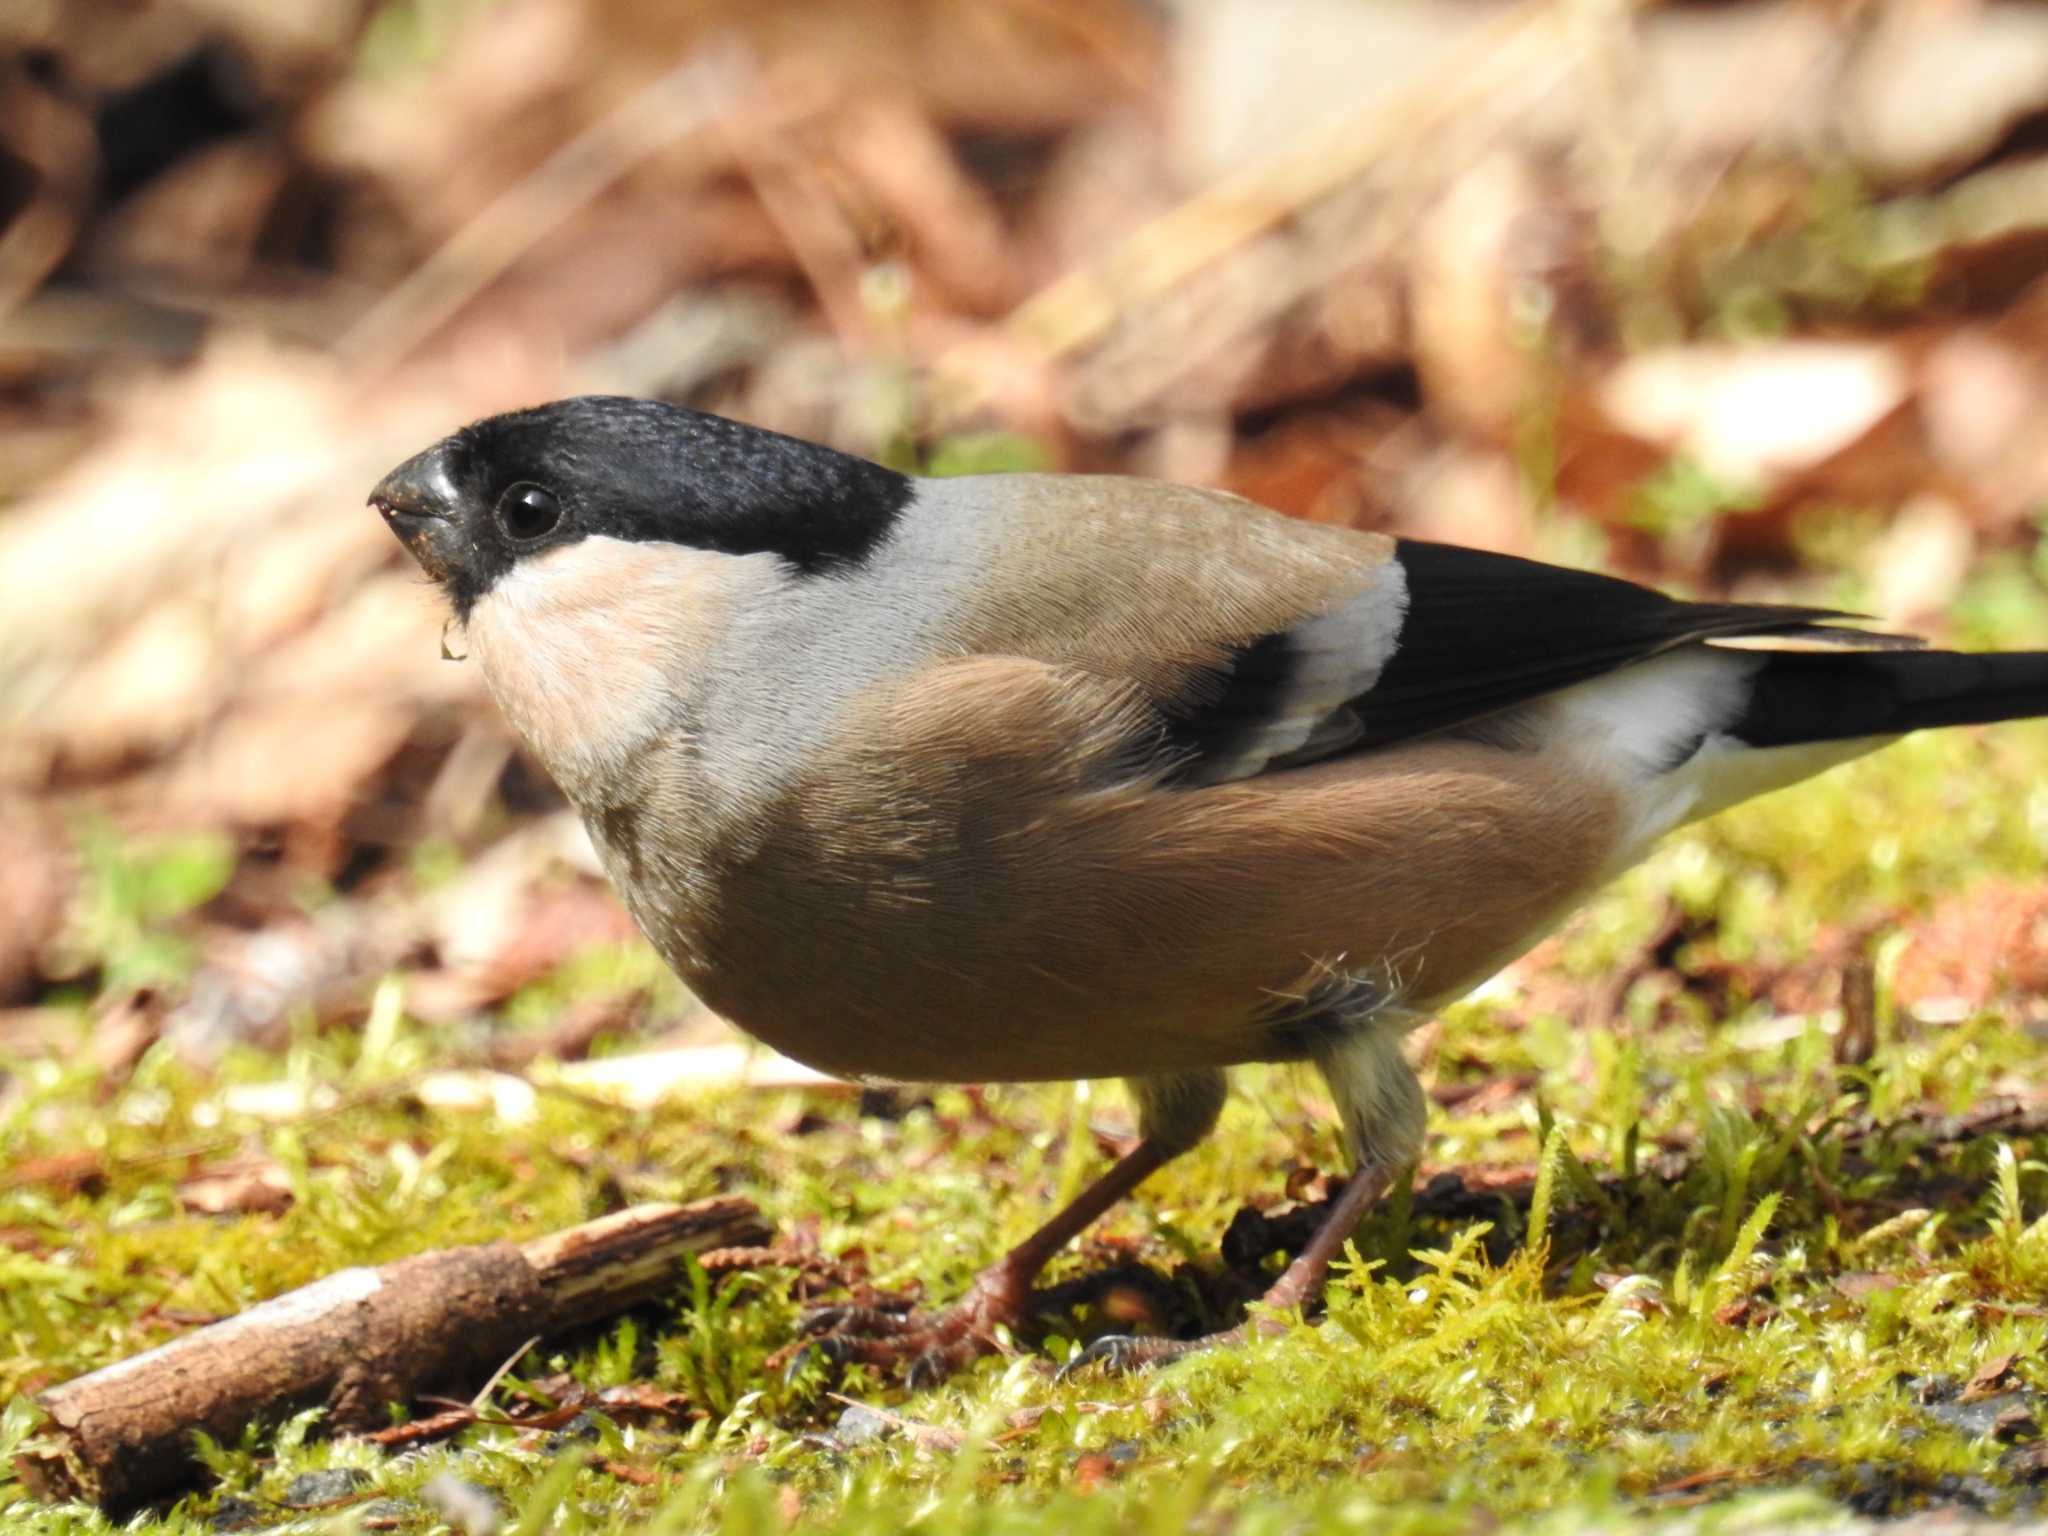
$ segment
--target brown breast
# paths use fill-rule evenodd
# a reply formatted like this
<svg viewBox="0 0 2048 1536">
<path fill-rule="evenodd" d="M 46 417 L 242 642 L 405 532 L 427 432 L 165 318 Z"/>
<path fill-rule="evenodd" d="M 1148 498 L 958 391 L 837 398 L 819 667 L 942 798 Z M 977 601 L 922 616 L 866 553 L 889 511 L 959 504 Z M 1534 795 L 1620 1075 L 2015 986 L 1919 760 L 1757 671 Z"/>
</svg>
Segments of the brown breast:
<svg viewBox="0 0 2048 1536">
<path fill-rule="evenodd" d="M 782 1050 L 830 1071 L 925 1080 L 1031 1080 L 1150 1073 L 1300 1056 L 1305 1037 L 1272 1021 L 1314 976 L 1333 968 L 1392 983 L 1411 1006 L 1429 1006 L 1467 990 L 1528 944 L 1598 880 L 1619 820 L 1610 795 L 1556 756 L 1465 741 L 1439 740 L 1191 792 L 1103 783 L 1103 766 L 1133 725 L 1131 694 L 1016 659 L 980 657 L 953 663 L 872 701 L 819 772 L 707 854 L 708 879 L 690 901 L 669 904 L 666 950 L 708 1002 Z"/>
</svg>

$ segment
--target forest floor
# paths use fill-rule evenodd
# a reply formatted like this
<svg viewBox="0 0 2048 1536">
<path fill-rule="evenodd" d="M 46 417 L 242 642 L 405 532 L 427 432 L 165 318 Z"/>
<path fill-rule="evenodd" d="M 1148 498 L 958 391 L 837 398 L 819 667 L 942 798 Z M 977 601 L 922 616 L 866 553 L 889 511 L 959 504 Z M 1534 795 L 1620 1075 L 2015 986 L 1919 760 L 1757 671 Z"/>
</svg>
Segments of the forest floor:
<svg viewBox="0 0 2048 1536">
<path fill-rule="evenodd" d="M 714 1083 L 620 1104 L 547 1059 L 452 1079 L 450 1033 L 411 1016 L 402 981 L 380 986 L 359 1029 L 295 1027 L 273 1047 L 239 1043 L 201 1070 L 165 1038 L 111 1061 L 105 1015 L 46 1003 L 33 1049 L 16 1039 L 0 1127 L 0 1448 L 9 1459 L 40 1432 L 31 1393 L 346 1266 L 563 1227 L 635 1201 L 749 1195 L 778 1236 L 772 1257 L 680 1279 L 660 1304 L 522 1357 L 454 1431 L 420 1443 L 327 1436 L 313 1413 L 204 1449 L 204 1485 L 126 1529 L 431 1530 L 467 1484 L 515 1531 L 1750 1530 L 1935 1512 L 1946 1520 L 2030 1518 L 2048 1465 L 2048 1165 L 2041 979 L 2048 957 L 2048 724 L 1929 734 L 1679 835 L 1548 944 L 1414 1039 L 1433 1105 L 1426 1166 L 1361 1228 L 1320 1321 L 1134 1377 L 1053 1373 L 1080 1340 L 1130 1328 L 1198 1332 L 1226 1321 L 1279 1257 L 1262 1252 L 1337 1164 L 1331 1108 L 1304 1071 L 1245 1070 L 1221 1129 L 1061 1259 L 1051 1278 L 1110 1277 L 1015 1350 L 926 1392 L 786 1358 L 804 1305 L 859 1287 L 942 1300 L 1095 1170 L 1131 1127 L 1115 1086 L 868 1091 Z M 92 848 L 78 934 L 102 974 L 134 973 L 172 1016 L 195 981 L 190 934 L 226 875 L 202 839 Z M 541 1038 L 581 1001 L 641 988 L 644 1024 L 682 1005 L 637 941 L 611 939 L 568 954 L 502 1010 L 505 1039 Z M 0 1480 L 0 1519 L 39 1536 L 117 1528 L 83 1506 L 38 1507 Z M 2026 641 L 2040 617 L 1997 609 L 1988 638 Z M 626 1028 L 590 1044 L 596 1062 L 646 1047 Z M 429 890 L 459 876 L 423 857 L 408 879 Z"/>
<path fill-rule="evenodd" d="M 1106 1532 L 1986 1530 L 2035 1521 L 2048 1466 L 2048 723 L 1929 734 L 1681 834 L 1519 964 L 1411 1040 L 1432 1105 L 1425 1166 L 1365 1223 L 1315 1315 L 1148 1375 L 1055 1374 L 1087 1339 L 1116 1330 L 1196 1335 L 1234 1321 L 1341 1174 L 1332 1108 L 1307 1070 L 1244 1070 L 1219 1131 L 1057 1260 L 1042 1328 L 928 1391 L 798 1357 L 804 1309 L 846 1299 L 943 1302 L 1127 1145 L 1133 1122 L 1117 1086 L 852 1089 L 745 1050 L 638 941 L 564 804 L 492 706 L 441 605 L 362 499 L 389 467 L 477 416 L 590 390 L 661 397 L 932 473 L 1026 468 L 1144 475 L 1223 488 L 1295 516 L 1605 568 L 1697 597 L 1827 603 L 1965 647 L 2048 647 L 2048 9 L 2032 5 L 1053 0 L 336 0 L 320 5 L 0 5 L 0 1530 L 32 1536 L 110 1532 Z M 683 1273 L 638 1312 L 537 1343 L 452 1399 L 411 1396 L 372 1434 L 285 1409 L 199 1451 L 189 1488 L 134 1510 L 41 1502 L 17 1469 L 51 1443 L 51 1390 L 352 1266 L 563 1230 L 640 1202 L 751 1199 L 772 1241 Z"/>
</svg>

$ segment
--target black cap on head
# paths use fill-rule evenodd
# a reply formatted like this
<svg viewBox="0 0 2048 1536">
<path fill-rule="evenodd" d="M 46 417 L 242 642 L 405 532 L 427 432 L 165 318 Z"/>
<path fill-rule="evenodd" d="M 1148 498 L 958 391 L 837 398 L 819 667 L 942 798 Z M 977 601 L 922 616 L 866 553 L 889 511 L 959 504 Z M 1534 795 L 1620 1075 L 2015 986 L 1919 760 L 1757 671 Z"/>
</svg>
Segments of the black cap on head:
<svg viewBox="0 0 2048 1536">
<path fill-rule="evenodd" d="M 774 553 L 805 573 L 825 573 L 861 562 L 887 534 L 913 491 L 909 477 L 833 449 L 666 403 L 608 396 L 583 396 L 478 421 L 409 460 L 386 476 L 369 497 L 428 574 L 442 584 L 462 617 L 499 577 L 527 555 L 592 536 L 678 543 L 730 554 Z"/>
</svg>

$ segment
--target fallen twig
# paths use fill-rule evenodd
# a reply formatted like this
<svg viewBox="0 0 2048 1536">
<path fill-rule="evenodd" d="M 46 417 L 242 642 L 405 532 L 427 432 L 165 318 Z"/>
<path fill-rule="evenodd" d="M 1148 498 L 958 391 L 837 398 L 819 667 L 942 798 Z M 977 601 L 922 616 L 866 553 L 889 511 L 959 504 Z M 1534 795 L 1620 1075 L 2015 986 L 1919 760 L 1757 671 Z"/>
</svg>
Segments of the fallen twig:
<svg viewBox="0 0 2048 1536">
<path fill-rule="evenodd" d="M 336 1428 L 363 1427 L 381 1420 L 388 1404 L 409 1401 L 430 1386 L 479 1380 L 529 1338 L 583 1325 L 640 1303 L 671 1283 L 684 1256 L 761 1241 L 766 1235 L 751 1201 L 728 1196 L 687 1205 L 644 1205 L 521 1244 L 504 1242 L 426 1253 L 379 1267 L 349 1269 L 51 1390 L 39 1399 L 51 1422 L 15 1463 L 23 1482 L 42 1497 L 120 1506 L 176 1487 L 195 1471 L 191 1447 L 195 1430 L 229 1441 L 255 1419 L 324 1403 Z"/>
</svg>

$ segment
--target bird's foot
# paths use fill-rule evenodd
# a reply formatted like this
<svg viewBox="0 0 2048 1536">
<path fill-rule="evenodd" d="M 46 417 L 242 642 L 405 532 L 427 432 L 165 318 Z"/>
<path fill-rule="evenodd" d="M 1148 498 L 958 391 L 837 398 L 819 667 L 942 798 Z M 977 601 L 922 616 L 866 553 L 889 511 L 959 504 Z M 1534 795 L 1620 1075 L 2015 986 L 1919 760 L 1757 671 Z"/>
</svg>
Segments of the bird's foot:
<svg viewBox="0 0 2048 1536">
<path fill-rule="evenodd" d="M 1192 1340 L 1111 1335 L 1098 1339 L 1071 1358 L 1060 1373 L 1062 1377 L 1092 1365 L 1119 1373 L 1157 1367 L 1199 1351 L 1242 1344 L 1252 1332 L 1267 1336 L 1287 1331 L 1287 1318 L 1320 1295 L 1339 1244 L 1352 1233 L 1365 1209 L 1385 1191 L 1391 1176 L 1376 1166 L 1366 1166 L 1351 1177 L 1305 1248 L 1267 1290 L 1259 1306 L 1237 1327 Z"/>
<path fill-rule="evenodd" d="M 1190 1339 L 1132 1335 L 1105 1335 L 1094 1340 L 1070 1357 L 1056 1375 L 1060 1381 L 1094 1366 L 1107 1374 L 1129 1374 L 1164 1366 L 1194 1354 L 1242 1345 L 1253 1331 L 1263 1334 L 1285 1332 L 1286 1323 L 1262 1316 L 1231 1328 Z"/>
<path fill-rule="evenodd" d="M 858 1363 L 901 1375 L 913 1391 L 936 1385 L 981 1357 L 1003 1349 L 999 1330 L 1019 1331 L 1032 1319 L 1034 1294 L 1028 1278 L 1011 1265 L 1000 1262 L 983 1271 L 957 1303 L 936 1312 L 898 1311 L 872 1306 L 828 1306 L 811 1310 L 799 1325 L 808 1340 L 793 1351 L 788 1368 L 793 1373 L 807 1358 L 821 1357 L 838 1365 Z"/>
<path fill-rule="evenodd" d="M 1132 1335 L 1105 1335 L 1092 1341 L 1074 1354 L 1059 1369 L 1056 1378 L 1059 1382 L 1093 1367 L 1113 1375 L 1130 1374 L 1166 1365 L 1194 1353 L 1239 1342 L 1243 1339 L 1242 1329 L 1234 1329 L 1190 1340 Z"/>
</svg>

